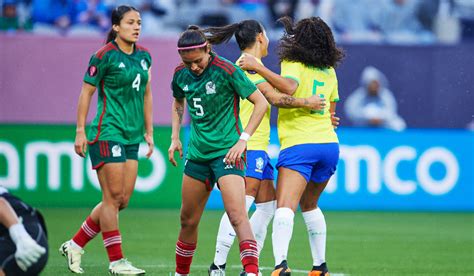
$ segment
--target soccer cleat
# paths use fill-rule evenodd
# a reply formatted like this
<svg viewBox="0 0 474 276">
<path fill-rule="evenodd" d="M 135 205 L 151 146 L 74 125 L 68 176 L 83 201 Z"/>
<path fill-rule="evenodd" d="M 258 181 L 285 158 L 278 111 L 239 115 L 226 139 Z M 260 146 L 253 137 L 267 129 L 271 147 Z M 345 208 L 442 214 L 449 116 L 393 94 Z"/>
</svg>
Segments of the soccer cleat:
<svg viewBox="0 0 474 276">
<path fill-rule="evenodd" d="M 257 276 L 256 274 L 252 273 L 248 273 L 244 271 L 243 270 L 240 274 L 240 276 Z M 258 274 L 258 276 L 262 276 L 262 274 L 259 269 Z"/>
<path fill-rule="evenodd" d="M 66 259 L 67 261 L 68 268 L 71 272 L 75 273 L 80 274 L 84 273 L 83 269 L 81 267 L 80 268 L 82 255 L 84 254 L 84 250 L 78 249 L 75 248 L 71 246 L 71 241 L 66 241 L 60 246 L 59 251 Z"/>
<path fill-rule="evenodd" d="M 326 263 L 323 263 L 319 266 L 313 266 L 312 270 L 308 273 L 308 276 L 328 276 L 330 275 L 328 271 Z"/>
<path fill-rule="evenodd" d="M 134 267 L 127 259 L 123 258 L 119 260 L 114 262 L 109 265 L 109 272 L 111 275 L 115 275 L 119 276 L 124 275 L 145 275 L 145 271 L 141 269 Z"/>
<path fill-rule="evenodd" d="M 220 266 L 216 265 L 213 262 L 208 270 L 208 275 L 211 276 L 225 276 L 225 268 L 226 264 L 224 264 Z"/>
<path fill-rule="evenodd" d="M 271 274 L 271 276 L 291 276 L 291 270 L 292 269 L 288 268 L 287 261 L 285 260 L 283 260 L 280 264 L 275 267 L 275 269 Z"/>
</svg>

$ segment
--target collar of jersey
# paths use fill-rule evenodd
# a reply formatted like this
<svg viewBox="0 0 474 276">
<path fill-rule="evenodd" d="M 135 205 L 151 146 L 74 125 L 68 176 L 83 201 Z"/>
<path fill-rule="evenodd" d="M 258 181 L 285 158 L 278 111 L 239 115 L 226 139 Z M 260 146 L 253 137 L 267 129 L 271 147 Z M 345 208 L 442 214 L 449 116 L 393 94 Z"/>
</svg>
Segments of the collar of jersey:
<svg viewBox="0 0 474 276">
<path fill-rule="evenodd" d="M 131 56 L 135 54 L 136 52 L 136 44 L 134 44 L 133 48 L 133 52 L 130 54 L 128 54 L 122 51 L 119 46 L 115 41 L 115 40 L 110 41 L 116 46 L 119 52 L 127 56 Z"/>
</svg>

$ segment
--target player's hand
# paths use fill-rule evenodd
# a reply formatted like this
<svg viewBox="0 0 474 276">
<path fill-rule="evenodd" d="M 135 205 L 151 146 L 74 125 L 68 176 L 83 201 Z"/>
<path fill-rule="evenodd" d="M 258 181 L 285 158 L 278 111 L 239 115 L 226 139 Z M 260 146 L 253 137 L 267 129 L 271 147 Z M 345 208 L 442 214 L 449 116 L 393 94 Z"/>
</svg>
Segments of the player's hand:
<svg viewBox="0 0 474 276">
<path fill-rule="evenodd" d="M 258 66 L 260 65 L 255 57 L 251 55 L 244 53 L 240 60 L 239 61 L 239 65 L 241 68 L 241 69 L 249 71 L 257 71 Z"/>
<path fill-rule="evenodd" d="M 77 130 L 76 133 L 75 141 L 74 145 L 76 154 L 77 154 L 82 157 L 85 157 L 87 151 L 88 143 L 84 130 Z"/>
<path fill-rule="evenodd" d="M 154 148 L 154 141 L 153 134 L 146 133 L 144 136 L 145 140 L 148 145 L 148 151 L 146 155 L 147 158 L 151 158 L 149 157 L 153 154 Z"/>
<path fill-rule="evenodd" d="M 16 245 L 15 260 L 17 264 L 23 271 L 27 271 L 30 266 L 37 262 L 42 255 L 46 253 L 46 249 L 36 243 L 26 231 L 24 226 L 20 223 L 14 225 L 9 228 L 10 237 Z"/>
<path fill-rule="evenodd" d="M 331 114 L 331 121 L 334 128 L 334 129 L 338 129 L 337 128 L 339 124 L 340 118 L 336 116 L 336 114 L 337 113 L 333 112 Z"/>
<path fill-rule="evenodd" d="M 247 142 L 241 139 L 239 139 L 237 143 L 229 150 L 225 157 L 225 164 L 235 166 L 239 168 L 242 168 L 243 164 L 241 158 L 242 155 L 246 148 L 247 144 Z"/>
<path fill-rule="evenodd" d="M 314 95 L 306 99 L 307 105 L 306 107 L 314 111 L 323 111 L 326 106 L 326 100 L 318 95 Z"/>
<path fill-rule="evenodd" d="M 177 163 L 174 157 L 174 153 L 177 151 L 178 151 L 181 159 L 183 158 L 183 154 L 182 145 L 181 141 L 178 139 L 173 139 L 170 146 L 168 150 L 168 154 L 169 160 L 173 165 L 173 166 L 177 166 Z"/>
</svg>

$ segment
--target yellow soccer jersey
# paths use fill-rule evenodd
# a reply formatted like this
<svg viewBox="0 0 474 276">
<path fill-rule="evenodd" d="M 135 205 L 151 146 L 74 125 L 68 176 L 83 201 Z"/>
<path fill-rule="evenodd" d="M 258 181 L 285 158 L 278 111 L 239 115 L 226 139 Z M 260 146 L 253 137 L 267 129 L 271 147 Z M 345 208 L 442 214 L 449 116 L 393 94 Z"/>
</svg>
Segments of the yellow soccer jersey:
<svg viewBox="0 0 474 276">
<path fill-rule="evenodd" d="M 258 127 L 247 143 L 247 150 L 262 150 L 267 151 L 269 143 L 270 137 L 270 119 L 271 107 L 269 104 L 267 111 Z M 247 125 L 253 111 L 254 106 L 251 102 L 246 99 L 240 99 L 240 111 L 239 115 L 244 130 Z M 246 76 L 256 85 L 266 81 L 263 77 L 258 74 L 252 74 L 247 71 L 245 71 Z M 241 57 L 236 61 L 237 66 Z M 260 59 L 257 59 L 259 63 L 263 64 Z"/>
<path fill-rule="evenodd" d="M 329 109 L 330 103 L 339 101 L 337 77 L 334 68 L 321 69 L 312 67 L 308 67 L 301 63 L 295 62 L 283 61 L 281 64 L 281 76 L 290 78 L 298 82 L 298 87 L 293 96 L 296 98 L 306 98 L 316 94 L 327 100 L 325 109 L 321 112 L 317 112 L 302 108 L 286 109 L 279 109 L 278 124 L 278 132 L 281 146 L 281 150 L 295 145 L 313 143 L 337 143 L 338 139 L 331 122 Z"/>
</svg>

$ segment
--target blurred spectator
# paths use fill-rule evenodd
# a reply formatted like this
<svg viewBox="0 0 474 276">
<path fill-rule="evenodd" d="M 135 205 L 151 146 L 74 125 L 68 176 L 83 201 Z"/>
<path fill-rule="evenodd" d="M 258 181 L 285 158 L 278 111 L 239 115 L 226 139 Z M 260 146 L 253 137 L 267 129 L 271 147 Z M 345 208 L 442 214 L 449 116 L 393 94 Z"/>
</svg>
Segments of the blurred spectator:
<svg viewBox="0 0 474 276">
<path fill-rule="evenodd" d="M 32 27 L 30 19 L 22 21 L 18 13 L 17 7 L 18 3 L 14 0 L 8 0 L 4 1 L 3 0 L 2 11 L 0 18 L 0 31 L 14 32 L 18 30 L 30 30 Z"/>
<path fill-rule="evenodd" d="M 383 38 L 380 31 L 380 27 L 376 21 L 377 15 L 381 13 L 382 5 L 379 3 L 378 5 L 374 5 L 372 0 L 360 0 L 356 1 L 336 0 L 334 2 L 332 18 L 332 25 L 338 36 L 341 41 L 350 42 L 380 42 Z"/>
<path fill-rule="evenodd" d="M 74 21 L 75 24 L 97 28 L 104 32 L 109 29 L 109 19 L 108 10 L 106 6 L 102 0 L 75 0 L 74 7 L 75 16 Z"/>
<path fill-rule="evenodd" d="M 435 41 L 434 36 L 430 31 L 423 28 L 416 15 L 418 7 L 418 2 L 414 0 L 385 0 L 380 2 L 380 10 L 376 17 L 376 23 L 384 34 L 387 41 L 393 43 L 431 43 Z"/>
<path fill-rule="evenodd" d="M 368 66 L 363 71 L 361 75 L 361 86 L 350 95 L 345 102 L 344 107 L 345 113 L 355 126 L 362 126 L 386 128 L 400 131 L 405 129 L 406 125 L 403 119 L 397 115 L 397 104 L 392 93 L 387 87 L 388 83 L 386 78 L 382 72 L 372 66 Z"/>
<path fill-rule="evenodd" d="M 295 13 L 299 0 L 268 0 L 268 5 L 270 12 L 271 18 L 272 24 L 273 22 L 273 27 L 281 27 L 281 25 L 277 24 L 275 21 L 284 16 L 288 16 L 294 19 L 295 19 Z"/>
<path fill-rule="evenodd" d="M 67 31 L 73 22 L 74 14 L 73 10 L 74 6 L 73 0 L 33 0 L 33 20 L 35 24 L 34 30 L 42 33 L 45 32 L 53 32 L 56 30 L 49 28 L 52 26 L 56 26 L 63 34 Z"/>
<path fill-rule="evenodd" d="M 461 24 L 462 32 L 462 36 L 463 40 L 474 40 L 474 0 L 452 0 L 453 5 L 454 13 L 459 19 Z"/>
</svg>

